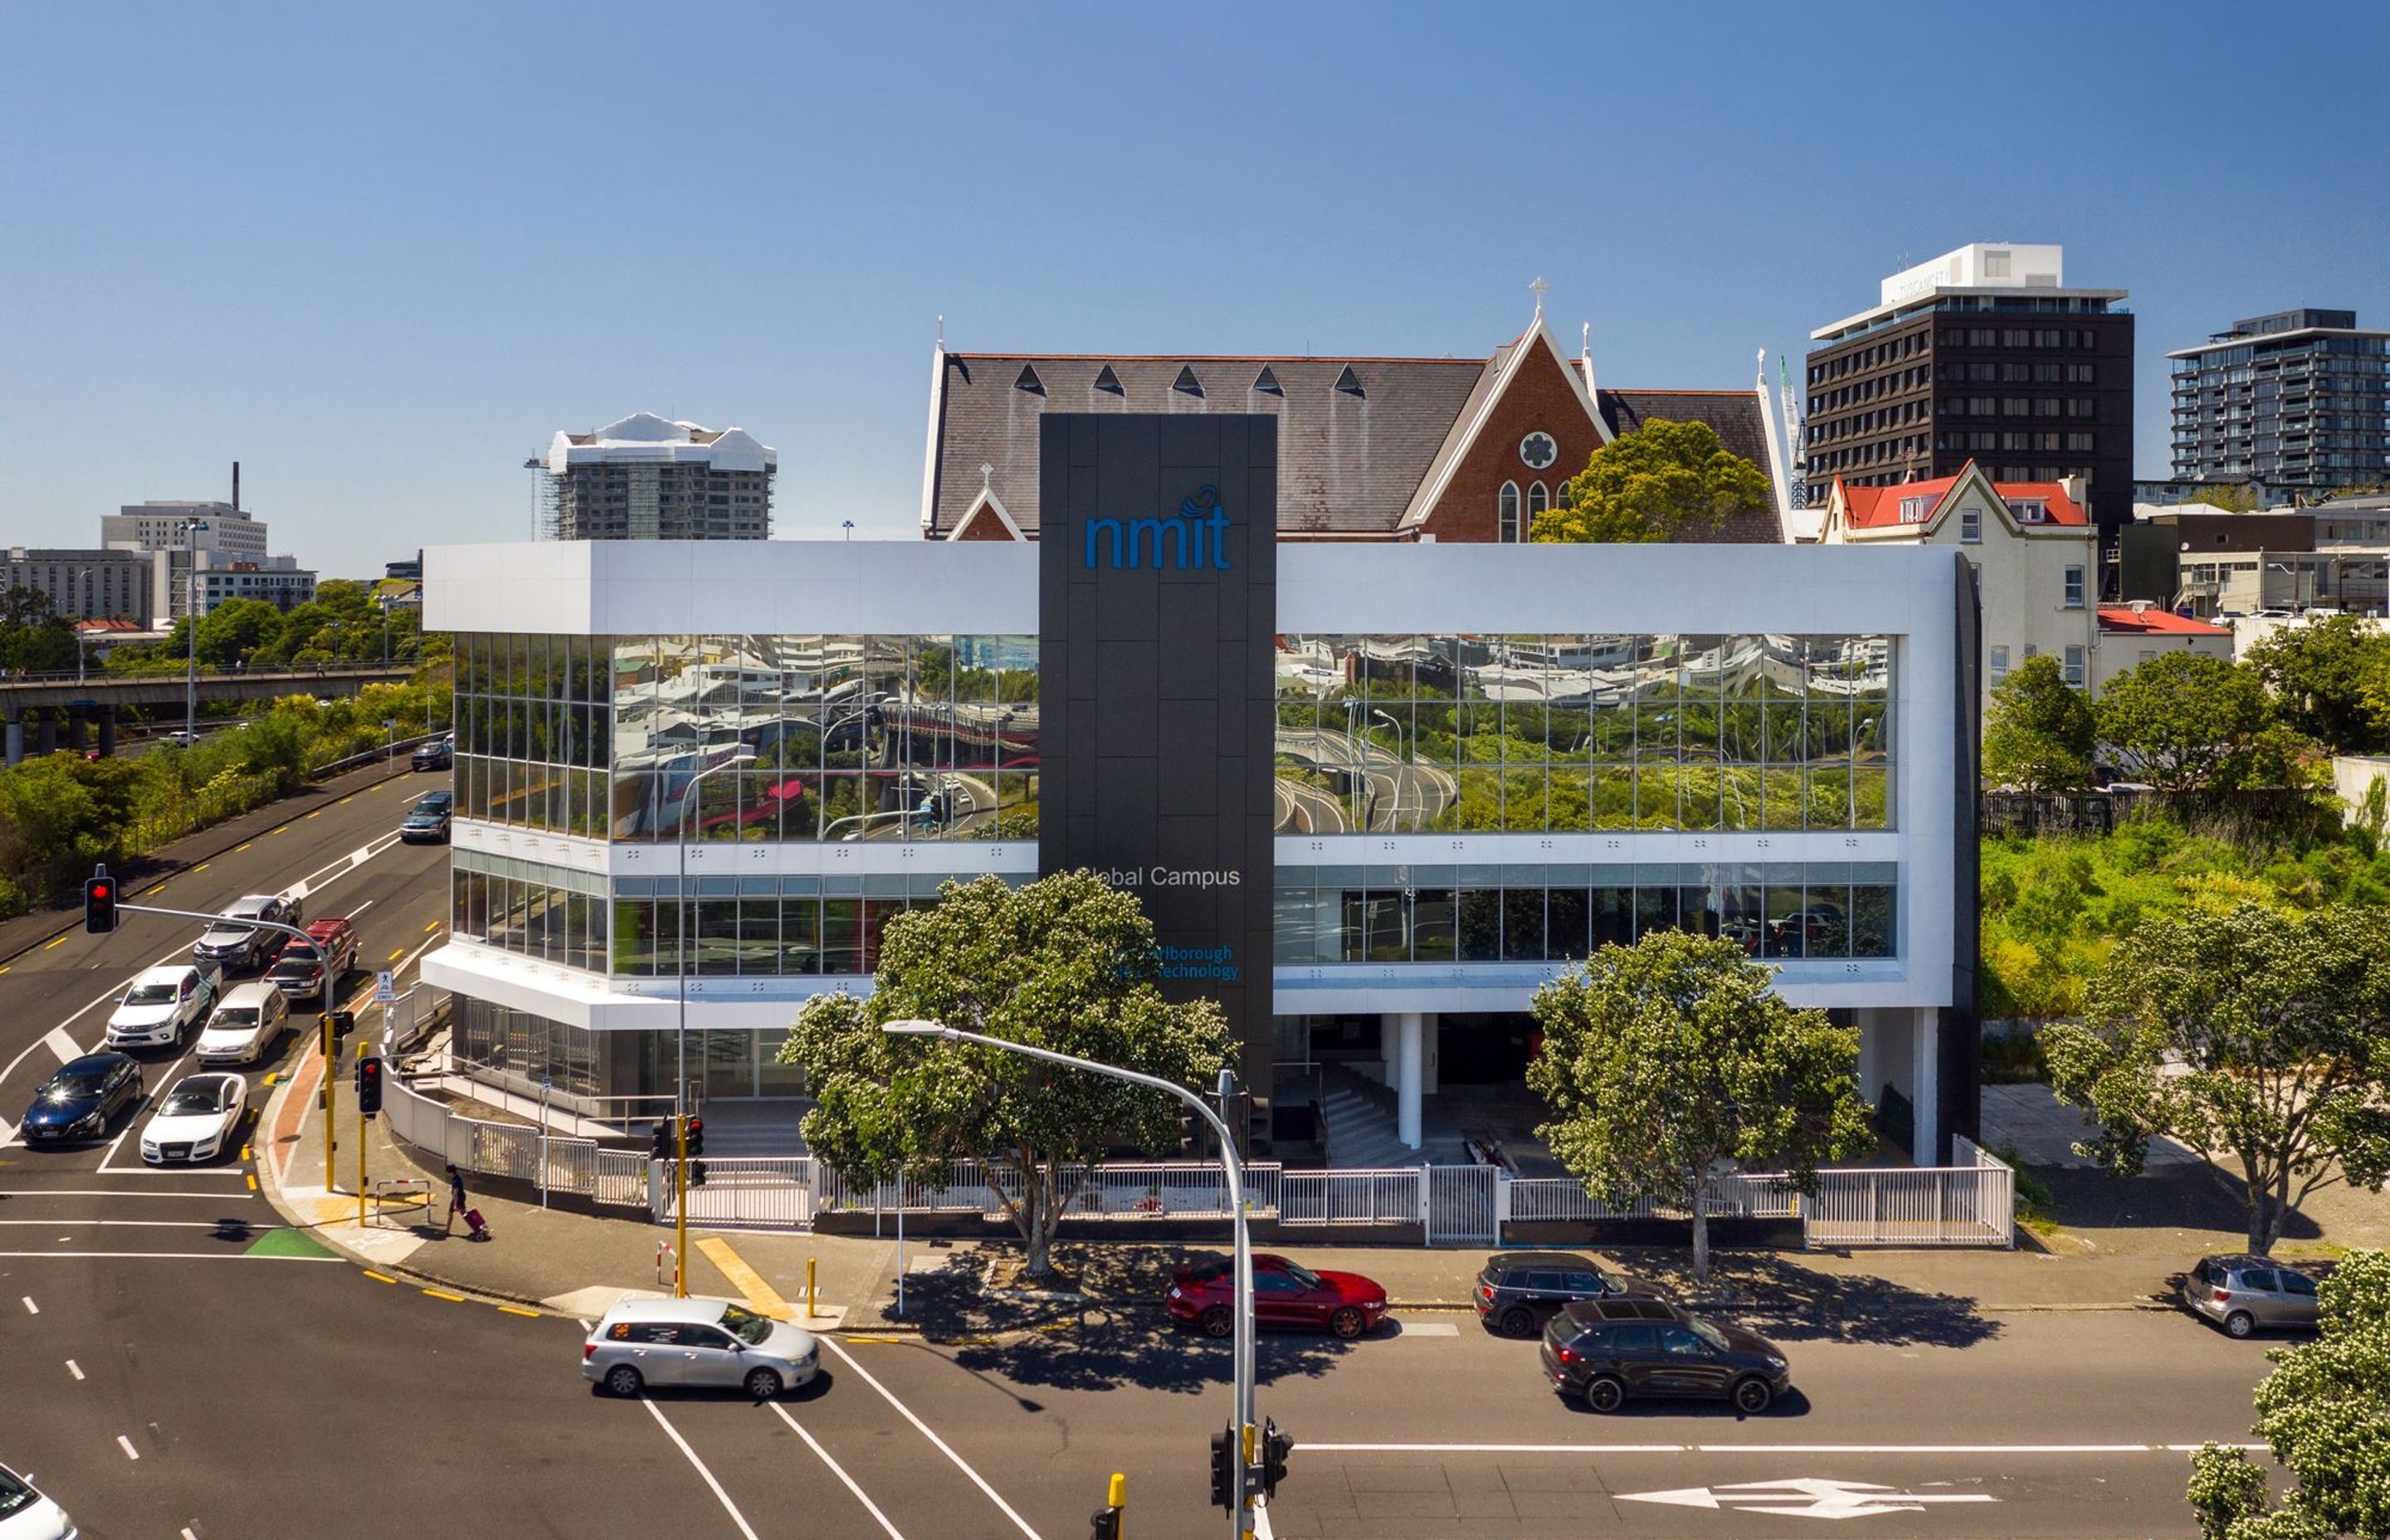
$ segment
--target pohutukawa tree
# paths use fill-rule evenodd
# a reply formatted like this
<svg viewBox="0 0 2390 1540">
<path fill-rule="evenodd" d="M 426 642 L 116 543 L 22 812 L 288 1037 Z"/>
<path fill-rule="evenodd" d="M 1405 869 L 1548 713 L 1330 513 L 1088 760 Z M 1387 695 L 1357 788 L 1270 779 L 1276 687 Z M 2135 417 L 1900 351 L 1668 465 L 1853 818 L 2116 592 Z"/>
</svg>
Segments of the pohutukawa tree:
<svg viewBox="0 0 2390 1540">
<path fill-rule="evenodd" d="M 1647 934 L 1631 946 L 1607 945 L 1536 993 L 1529 1008 L 1545 1034 L 1540 1052 L 1526 1069 L 1527 1084 L 1546 1098 L 1554 1117 L 1536 1130 L 1563 1166 L 1605 1203 L 1622 1206 L 1645 1199 L 1681 1206 L 1691 1213 L 1695 1277 L 1706 1280 L 1709 1268 L 1708 1227 L 1701 1191 L 1721 1166 L 1782 1172 L 1792 1187 L 1813 1193 L 1819 1163 L 1863 1153 L 1876 1143 L 1857 1084 L 1858 1033 L 1831 1024 L 1824 1010 L 1795 1008 L 1774 991 L 1774 971 L 1751 960 L 1732 939 L 1664 931 Z"/>
<path fill-rule="evenodd" d="M 850 1181 L 936 1176 L 951 1160 L 970 1159 L 1016 1177 L 1017 1200 L 998 1182 L 990 1187 L 1020 1232 L 1031 1277 L 1049 1273 L 1051 1245 L 1071 1197 L 1070 1168 L 1100 1160 L 1111 1145 L 1131 1144 L 1159 1155 L 1179 1142 L 1179 1103 L 1157 1091 L 977 1046 L 882 1033 L 882 1022 L 917 1018 L 1145 1072 L 1202 1091 L 1212 1088 L 1233 1049 L 1224 1013 L 1214 1001 L 1165 1002 L 1154 985 L 1154 933 L 1137 900 L 1084 871 L 1056 874 L 1017 890 L 992 877 L 944 886 L 938 905 L 894 918 L 884 931 L 871 996 L 817 995 L 800 1011 L 777 1059 L 804 1068 L 816 1104 L 802 1126 L 812 1150 Z"/>
</svg>

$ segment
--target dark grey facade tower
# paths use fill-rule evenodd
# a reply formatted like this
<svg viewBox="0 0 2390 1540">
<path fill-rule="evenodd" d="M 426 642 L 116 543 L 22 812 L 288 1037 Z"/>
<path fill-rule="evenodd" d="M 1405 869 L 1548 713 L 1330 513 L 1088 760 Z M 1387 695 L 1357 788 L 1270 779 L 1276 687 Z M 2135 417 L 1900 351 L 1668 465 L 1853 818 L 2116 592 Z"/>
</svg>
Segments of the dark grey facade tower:
<svg viewBox="0 0 2390 1540">
<path fill-rule="evenodd" d="M 1047 415 L 1040 423 L 1040 663 L 1042 872 L 1091 868 L 1140 897 L 1156 928 L 1162 988 L 1169 998 L 1210 997 L 1221 1002 L 1241 1046 L 1240 1076 L 1251 1094 L 1270 1094 L 1273 949 L 1273 780 L 1277 420 L 1263 415 Z"/>
<path fill-rule="evenodd" d="M 2241 320 L 2203 345 L 2170 352 L 2172 407 L 2170 440 L 2174 477 L 2183 481 L 2261 482 L 2276 488 L 2321 491 L 2376 484 L 2390 477 L 2390 332 L 2359 330 L 2353 310 L 2300 309 Z"/>
</svg>

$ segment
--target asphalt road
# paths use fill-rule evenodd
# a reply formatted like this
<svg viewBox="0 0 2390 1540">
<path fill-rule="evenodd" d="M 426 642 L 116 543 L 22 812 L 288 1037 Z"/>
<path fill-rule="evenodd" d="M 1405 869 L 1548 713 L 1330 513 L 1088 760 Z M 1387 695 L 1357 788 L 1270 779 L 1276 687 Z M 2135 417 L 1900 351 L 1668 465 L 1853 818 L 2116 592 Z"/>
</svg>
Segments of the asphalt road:
<svg viewBox="0 0 2390 1540">
<path fill-rule="evenodd" d="M 952 1347 L 908 1339 L 834 1341 L 821 1381 L 776 1406 L 694 1392 L 622 1403 L 591 1394 L 577 1371 L 579 1324 L 446 1297 L 330 1259 L 256 1196 L 247 1156 L 197 1171 L 145 1171 L 132 1136 L 76 1150 L 0 1149 L 0 1460 L 33 1472 L 96 1537 L 507 1535 L 1076 1540 L 1113 1469 L 1128 1473 L 1132 1536 L 1220 1536 L 1226 1520 L 1204 1506 L 1207 1440 L 1227 1405 L 1226 1348 L 1174 1331 L 1149 1312 Z M 1530 1540 L 1615 1533 L 1715 1537 L 1854 1532 L 1882 1536 L 2187 1536 L 2185 1444 L 2243 1439 L 2266 1343 L 2234 1343 L 2183 1315 L 2119 1312 L 1985 1315 L 1928 1301 L 1910 1315 L 1780 1333 L 1800 1393 L 1756 1419 L 1705 1406 L 1656 1405 L 1605 1418 L 1560 1402 L 1540 1382 L 1532 1343 L 1490 1338 L 1466 1315 L 1420 1313 L 1366 1341 L 1265 1338 L 1259 1405 L 1298 1440 L 1291 1476 L 1263 1526 L 1275 1537 L 1413 1536 Z M 355 795 L 169 880 L 162 901 L 197 909 L 306 880 L 310 913 L 355 915 L 365 941 L 353 994 L 435 938 L 445 906 L 445 849 L 382 844 L 404 804 L 438 779 L 418 776 Z M 122 980 L 189 941 L 182 923 L 131 916 L 115 938 L 69 937 L 0 972 L 0 1111 L 13 1118 L 65 1047 L 89 1047 Z M 153 1093 L 181 1072 L 163 1054 L 147 1071 Z"/>
</svg>

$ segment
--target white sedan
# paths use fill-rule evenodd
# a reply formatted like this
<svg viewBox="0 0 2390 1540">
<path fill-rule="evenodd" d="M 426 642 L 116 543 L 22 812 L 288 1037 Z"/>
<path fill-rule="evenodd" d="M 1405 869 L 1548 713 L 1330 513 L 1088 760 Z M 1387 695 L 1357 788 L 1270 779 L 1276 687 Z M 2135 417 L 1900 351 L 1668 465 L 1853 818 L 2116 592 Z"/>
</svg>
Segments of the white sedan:
<svg viewBox="0 0 2390 1540">
<path fill-rule="evenodd" d="M 219 1156 L 236 1141 L 247 1111 L 247 1084 L 241 1075 L 226 1073 L 202 1073 L 186 1076 L 165 1094 L 141 1137 L 141 1156 L 148 1164 L 206 1161 Z"/>
</svg>

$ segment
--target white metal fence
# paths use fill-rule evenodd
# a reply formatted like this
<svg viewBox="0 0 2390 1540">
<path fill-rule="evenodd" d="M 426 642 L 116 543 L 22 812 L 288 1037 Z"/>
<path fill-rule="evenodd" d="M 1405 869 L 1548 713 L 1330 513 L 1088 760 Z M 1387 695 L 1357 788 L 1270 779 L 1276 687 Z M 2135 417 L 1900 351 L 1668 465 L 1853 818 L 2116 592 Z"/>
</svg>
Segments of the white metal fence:
<svg viewBox="0 0 2390 1540">
<path fill-rule="evenodd" d="M 1804 1206 L 1805 1229 L 1811 1246 L 2012 1247 L 2014 1175 L 2012 1168 L 1962 1136 L 1954 1140 L 1955 1165 L 1942 1168 L 1835 1171 L 1819 1173 L 1818 1193 Z"/>
<path fill-rule="evenodd" d="M 691 1164 L 704 1167 L 704 1185 L 692 1186 L 687 1196 L 689 1222 L 716 1227 L 788 1228 L 810 1226 L 814 1217 L 816 1162 L 810 1157 L 735 1157 L 708 1159 Z M 646 1199 L 658 1224 L 675 1222 L 672 1162 L 640 1161 L 648 1167 Z"/>
</svg>

